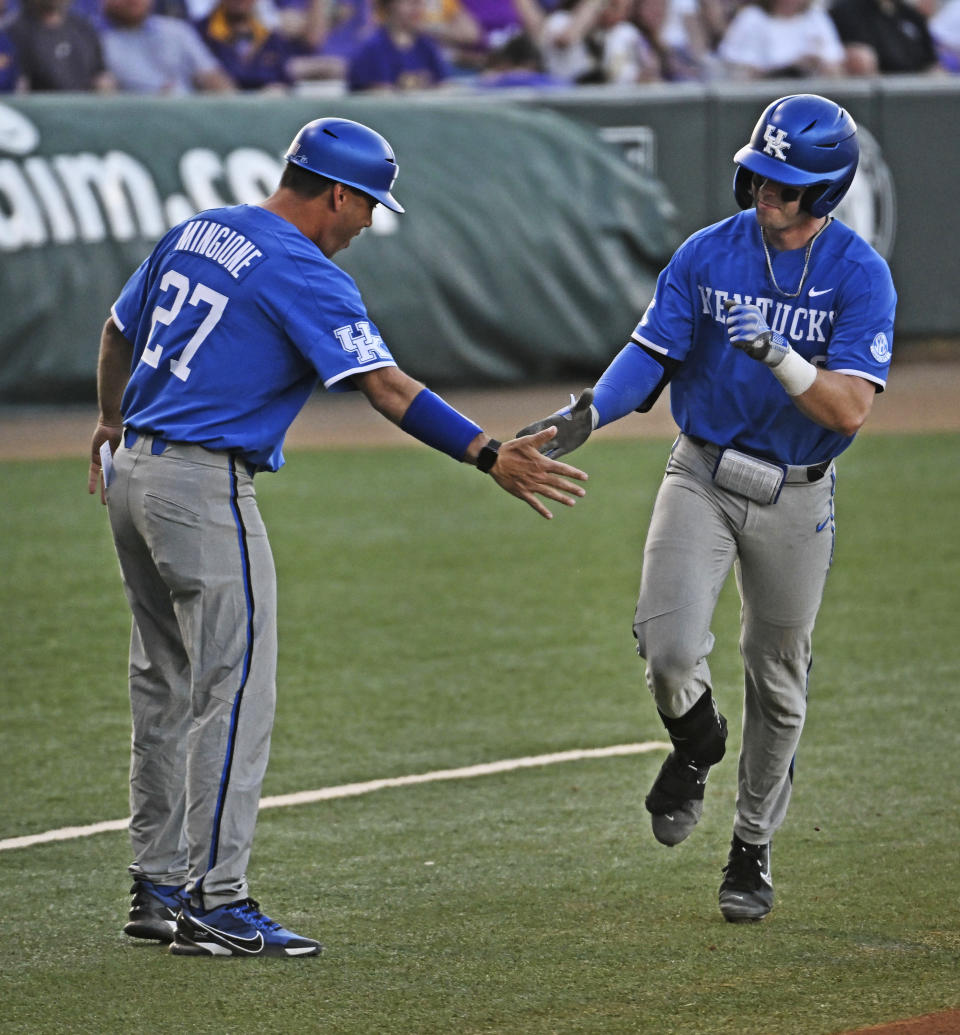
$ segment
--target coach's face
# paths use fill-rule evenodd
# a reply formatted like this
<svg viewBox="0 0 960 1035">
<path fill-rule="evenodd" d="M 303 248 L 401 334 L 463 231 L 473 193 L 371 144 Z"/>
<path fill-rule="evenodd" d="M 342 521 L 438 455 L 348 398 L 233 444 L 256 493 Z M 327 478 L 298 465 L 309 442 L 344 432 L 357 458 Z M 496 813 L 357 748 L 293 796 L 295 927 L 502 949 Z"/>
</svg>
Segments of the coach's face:
<svg viewBox="0 0 960 1035">
<path fill-rule="evenodd" d="M 362 230 L 371 225 L 373 212 L 378 203 L 370 196 L 356 189 L 338 183 L 333 186 L 338 200 L 335 219 L 323 241 L 318 243 L 328 258 L 337 252 L 348 247 L 351 242 Z"/>
</svg>

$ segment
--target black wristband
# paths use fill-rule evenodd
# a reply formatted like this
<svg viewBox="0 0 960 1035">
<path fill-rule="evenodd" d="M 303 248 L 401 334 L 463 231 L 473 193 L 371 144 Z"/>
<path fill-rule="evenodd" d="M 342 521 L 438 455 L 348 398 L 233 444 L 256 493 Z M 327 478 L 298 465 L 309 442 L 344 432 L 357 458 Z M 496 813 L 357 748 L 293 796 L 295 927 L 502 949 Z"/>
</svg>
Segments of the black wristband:
<svg viewBox="0 0 960 1035">
<path fill-rule="evenodd" d="M 491 438 L 481 449 L 478 455 L 476 465 L 478 470 L 484 473 L 489 473 L 498 458 L 501 442 Z"/>
</svg>

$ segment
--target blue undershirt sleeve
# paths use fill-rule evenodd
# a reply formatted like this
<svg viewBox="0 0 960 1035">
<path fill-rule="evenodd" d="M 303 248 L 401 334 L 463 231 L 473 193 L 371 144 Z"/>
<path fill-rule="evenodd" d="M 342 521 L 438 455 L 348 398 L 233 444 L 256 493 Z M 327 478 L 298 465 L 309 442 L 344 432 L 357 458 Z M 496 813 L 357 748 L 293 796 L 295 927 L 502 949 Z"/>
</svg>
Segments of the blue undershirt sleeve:
<svg viewBox="0 0 960 1035">
<path fill-rule="evenodd" d="M 616 356 L 595 385 L 593 403 L 599 418 L 597 427 L 601 427 L 614 421 L 641 407 L 654 392 L 661 388 L 665 378 L 665 368 L 641 347 L 630 342 Z"/>
</svg>

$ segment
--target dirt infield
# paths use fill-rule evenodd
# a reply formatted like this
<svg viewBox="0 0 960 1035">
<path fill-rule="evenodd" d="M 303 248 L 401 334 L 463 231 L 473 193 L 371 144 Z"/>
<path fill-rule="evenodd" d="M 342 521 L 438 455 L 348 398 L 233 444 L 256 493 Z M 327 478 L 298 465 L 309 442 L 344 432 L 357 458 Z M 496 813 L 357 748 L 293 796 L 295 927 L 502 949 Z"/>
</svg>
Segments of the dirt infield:
<svg viewBox="0 0 960 1035">
<path fill-rule="evenodd" d="M 894 366 L 888 390 L 878 397 L 863 434 L 960 430 L 960 359 L 954 360 L 908 360 Z M 416 445 L 412 439 L 374 412 L 359 393 L 315 395 L 296 419 L 287 438 L 287 448 L 337 448 Z M 86 457 L 96 417 L 96 407 L 0 408 L 0 460 L 47 458 L 65 456 Z M 443 393 L 450 403 L 485 427 L 493 436 L 506 438 L 533 419 L 552 412 L 585 386 L 581 383 L 506 389 L 454 390 Z M 648 415 L 632 415 L 601 431 L 603 438 L 669 437 L 677 432 L 665 399 L 660 401 Z"/>
<path fill-rule="evenodd" d="M 960 1035 L 960 1009 L 958 1009 L 909 1019 L 841 1033 L 838 1035 Z"/>
</svg>

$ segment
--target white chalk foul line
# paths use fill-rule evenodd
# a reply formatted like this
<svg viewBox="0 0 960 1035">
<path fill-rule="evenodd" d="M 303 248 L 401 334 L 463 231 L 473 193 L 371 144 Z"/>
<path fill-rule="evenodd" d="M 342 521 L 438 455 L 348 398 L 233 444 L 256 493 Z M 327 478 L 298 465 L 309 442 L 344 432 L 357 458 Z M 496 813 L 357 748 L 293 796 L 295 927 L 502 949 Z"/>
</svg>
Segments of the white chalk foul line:
<svg viewBox="0 0 960 1035">
<path fill-rule="evenodd" d="M 389 788 L 402 787 L 441 781 L 472 778 L 517 770 L 580 760 L 634 755 L 670 748 L 668 742 L 650 741 L 589 749 L 578 749 L 542 755 L 503 760 L 463 767 L 341 785 L 263 798 L 260 803 L 260 809 L 286 807 L 362 795 Z M 101 833 L 126 830 L 130 822 L 129 818 L 107 821 L 84 826 L 65 827 L 36 834 L 0 840 L 0 851 L 29 847 L 34 845 L 75 839 Z"/>
</svg>

